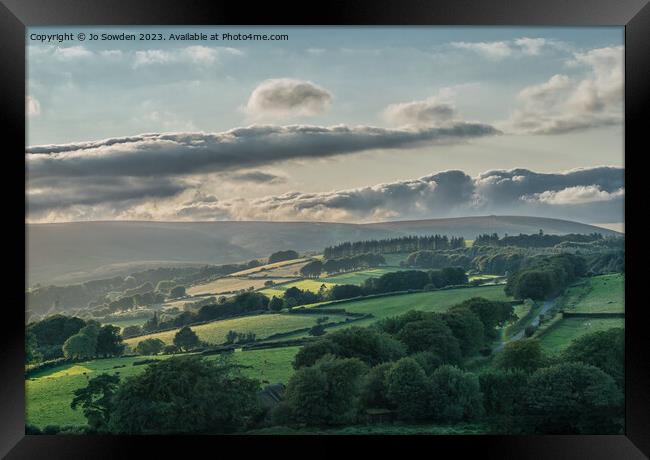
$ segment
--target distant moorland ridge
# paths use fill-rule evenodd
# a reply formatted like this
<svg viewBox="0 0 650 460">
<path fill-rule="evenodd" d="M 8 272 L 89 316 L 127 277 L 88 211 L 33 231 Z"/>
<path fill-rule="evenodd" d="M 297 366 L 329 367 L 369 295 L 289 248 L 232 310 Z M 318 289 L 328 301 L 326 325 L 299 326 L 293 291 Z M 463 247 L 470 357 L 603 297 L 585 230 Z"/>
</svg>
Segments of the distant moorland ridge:
<svg viewBox="0 0 650 460">
<path fill-rule="evenodd" d="M 271 222 L 249 221 L 187 222 L 110 221 L 33 224 L 27 224 L 27 243 L 28 284 L 65 284 L 126 274 L 136 270 L 162 266 L 179 266 L 189 264 L 224 264 L 264 257 L 277 250 L 292 249 L 299 251 L 314 251 L 343 242 L 411 235 L 437 234 L 463 237 L 470 240 L 483 233 L 493 233 L 515 235 L 536 233 L 541 229 L 546 234 L 600 233 L 604 236 L 621 234 L 612 230 L 581 223 L 557 219 L 522 216 L 479 216 L 469 217 L 358 224 L 315 222 Z"/>
</svg>

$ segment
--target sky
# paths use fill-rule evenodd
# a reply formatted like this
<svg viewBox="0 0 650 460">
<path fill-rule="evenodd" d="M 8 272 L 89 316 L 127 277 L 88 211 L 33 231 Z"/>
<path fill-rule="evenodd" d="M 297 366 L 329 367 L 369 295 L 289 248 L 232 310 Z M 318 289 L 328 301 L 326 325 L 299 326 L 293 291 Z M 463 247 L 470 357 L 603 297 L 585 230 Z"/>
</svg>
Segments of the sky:
<svg viewBox="0 0 650 460">
<path fill-rule="evenodd" d="M 26 160 L 29 223 L 92 220 L 256 220 L 365 222 L 494 214 L 547 216 L 596 223 L 623 222 L 624 181 L 623 126 L 623 28 L 387 27 L 328 28 L 264 27 L 219 28 L 148 27 L 144 28 L 29 28 L 27 32 L 27 139 Z M 286 40 L 265 41 L 224 39 L 223 33 L 286 35 Z M 164 40 L 92 40 L 91 36 L 149 33 Z M 220 40 L 174 40 L 171 34 L 200 33 L 219 34 Z M 46 41 L 49 35 L 71 32 L 72 40 Z"/>
</svg>

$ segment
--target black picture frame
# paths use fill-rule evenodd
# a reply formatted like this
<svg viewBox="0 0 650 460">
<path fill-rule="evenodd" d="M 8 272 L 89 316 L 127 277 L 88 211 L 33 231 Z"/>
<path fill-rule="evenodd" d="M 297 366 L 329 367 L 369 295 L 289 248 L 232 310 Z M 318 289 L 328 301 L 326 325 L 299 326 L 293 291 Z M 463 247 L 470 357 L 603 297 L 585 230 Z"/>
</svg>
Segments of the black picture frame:
<svg viewBox="0 0 650 460">
<path fill-rule="evenodd" d="M 189 0 L 176 2 L 167 0 L 0 0 L 0 77 L 3 97 L 0 106 L 1 119 L 7 130 L 3 151 L 7 175 L 16 178 L 6 190 L 7 202 L 14 204 L 14 210 L 6 215 L 13 231 L 5 242 L 16 251 L 16 260 L 24 260 L 25 227 L 24 184 L 17 172 L 24 168 L 25 128 L 25 28 L 30 26 L 53 25 L 372 25 L 593 26 L 625 26 L 625 115 L 626 247 L 627 256 L 626 309 L 626 435 L 596 436 L 443 436 L 410 437 L 406 443 L 403 437 L 335 437 L 207 437 L 25 436 L 24 373 L 24 317 L 19 305 L 24 304 L 24 275 L 14 260 L 8 276 L 3 315 L 3 332 L 0 336 L 0 455 L 10 458 L 128 458 L 146 452 L 149 457 L 170 453 L 175 449 L 198 454 L 200 449 L 233 448 L 249 454 L 270 453 L 273 448 L 302 455 L 331 451 L 338 442 L 364 449 L 371 445 L 389 455 L 420 448 L 442 458 L 467 454 L 493 458 L 557 458 L 624 459 L 647 458 L 650 452 L 650 368 L 645 351 L 649 350 L 647 329 L 643 312 L 646 304 L 633 302 L 641 288 L 643 271 L 640 265 L 643 255 L 635 243 L 640 230 L 636 214 L 647 208 L 633 204 L 644 197 L 639 185 L 647 122 L 650 116 L 650 7 L 647 0 L 491 0 L 487 1 L 469 0 L 380 0 L 334 1 L 285 5 L 274 2 L 259 3 Z"/>
</svg>

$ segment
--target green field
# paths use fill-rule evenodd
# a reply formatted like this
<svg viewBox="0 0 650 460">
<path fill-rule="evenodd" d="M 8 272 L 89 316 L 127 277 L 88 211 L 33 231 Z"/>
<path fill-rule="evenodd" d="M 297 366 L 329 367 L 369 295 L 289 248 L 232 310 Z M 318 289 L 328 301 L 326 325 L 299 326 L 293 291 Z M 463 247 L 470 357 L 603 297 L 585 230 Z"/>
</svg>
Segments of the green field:
<svg viewBox="0 0 650 460">
<path fill-rule="evenodd" d="M 323 283 L 327 288 L 333 286 L 335 283 L 325 281 L 321 279 L 304 279 L 302 280 L 280 285 L 264 289 L 259 292 L 269 297 L 275 296 L 282 297 L 287 289 L 292 287 L 296 287 L 302 290 L 308 290 L 317 293 Z"/>
<path fill-rule="evenodd" d="M 211 344 L 220 344 L 224 342 L 228 331 L 233 330 L 239 332 L 254 332 L 259 340 L 271 335 L 308 327 L 315 325 L 319 315 L 279 314 L 263 314 L 222 320 L 190 327 L 196 332 L 200 339 Z M 134 348 L 141 341 L 147 338 L 158 338 L 167 344 L 171 344 L 178 329 L 171 330 L 128 339 L 123 342 Z"/>
<path fill-rule="evenodd" d="M 119 373 L 121 378 L 137 375 L 146 369 L 147 365 L 133 366 L 132 362 L 153 357 L 145 356 L 93 360 L 81 363 L 64 365 L 56 368 L 45 370 L 26 381 L 26 422 L 41 427 L 52 425 L 85 425 L 86 421 L 81 411 L 74 411 L 69 407 L 75 390 L 85 386 L 88 379 L 103 373 Z M 287 382 L 293 371 L 291 363 L 299 347 L 288 347 L 274 349 L 245 351 L 237 351 L 232 355 L 235 362 L 251 368 L 243 368 L 243 374 L 255 379 L 272 383 Z M 166 359 L 170 356 L 157 356 L 158 359 Z M 218 355 L 212 355 L 207 359 L 214 359 Z M 114 368 L 122 365 L 126 367 Z"/>
<path fill-rule="evenodd" d="M 360 285 L 367 279 L 373 277 L 379 277 L 387 273 L 403 270 L 407 269 L 393 266 L 391 267 L 383 267 L 357 271 L 320 278 L 325 281 L 337 284 L 353 284 Z"/>
<path fill-rule="evenodd" d="M 588 278 L 569 288 L 565 297 L 563 305 L 566 311 L 583 313 L 620 312 L 624 312 L 624 274 L 611 274 L 592 277 Z"/>
<path fill-rule="evenodd" d="M 585 318 L 566 318 L 561 320 L 558 324 L 551 327 L 543 334 L 539 338 L 543 347 L 548 350 L 556 352 L 565 348 L 569 345 L 571 341 L 588 333 L 598 331 L 605 330 L 616 327 L 624 327 L 624 318 L 591 319 Z"/>
<path fill-rule="evenodd" d="M 397 253 L 393 254 L 382 254 L 385 260 L 387 266 L 399 267 L 400 263 L 401 262 L 406 260 L 409 254 L 410 253 Z"/>
<path fill-rule="evenodd" d="M 366 326 L 379 319 L 402 314 L 410 310 L 444 312 L 450 307 L 472 297 L 482 297 L 492 300 L 512 300 L 505 295 L 503 286 L 488 286 L 486 287 L 479 287 L 414 293 L 380 297 L 363 300 L 345 302 L 333 304 L 331 308 L 344 308 L 347 312 L 362 313 L 372 313 L 374 318 L 353 322 L 354 326 Z M 328 330 L 348 327 L 343 325 Z M 328 307 L 324 304 L 323 309 Z"/>
</svg>

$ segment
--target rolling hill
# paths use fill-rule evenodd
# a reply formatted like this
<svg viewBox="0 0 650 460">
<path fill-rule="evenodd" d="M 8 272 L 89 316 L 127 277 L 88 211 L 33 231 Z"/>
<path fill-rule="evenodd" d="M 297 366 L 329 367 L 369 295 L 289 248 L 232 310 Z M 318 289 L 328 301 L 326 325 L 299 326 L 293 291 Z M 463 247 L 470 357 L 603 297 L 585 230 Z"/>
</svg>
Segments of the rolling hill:
<svg viewBox="0 0 650 460">
<path fill-rule="evenodd" d="M 67 284 L 120 275 L 157 266 L 179 266 L 189 264 L 224 264 L 264 257 L 277 250 L 318 251 L 327 246 L 346 241 L 383 238 L 414 234 L 445 234 L 473 239 L 479 233 L 494 233 L 504 234 L 535 233 L 541 229 L 549 234 L 584 233 L 600 232 L 604 235 L 614 235 L 619 233 L 603 228 L 565 220 L 519 216 L 485 216 L 473 217 L 359 224 L 312 222 L 259 222 L 255 221 L 203 222 L 131 222 L 127 221 L 27 224 L 27 245 L 28 285 L 40 284 Z"/>
</svg>

